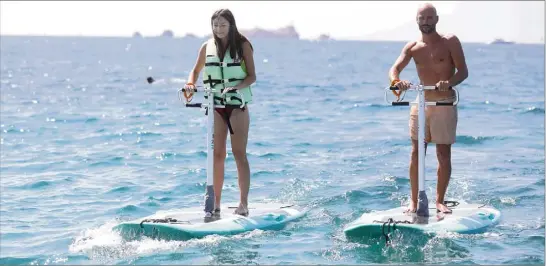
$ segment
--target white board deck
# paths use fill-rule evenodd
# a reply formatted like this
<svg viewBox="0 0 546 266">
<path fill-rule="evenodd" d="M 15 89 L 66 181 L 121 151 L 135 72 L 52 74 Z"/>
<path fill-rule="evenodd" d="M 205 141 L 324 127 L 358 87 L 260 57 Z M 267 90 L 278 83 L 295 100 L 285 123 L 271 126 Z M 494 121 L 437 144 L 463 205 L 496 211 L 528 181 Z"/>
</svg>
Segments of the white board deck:
<svg viewBox="0 0 546 266">
<path fill-rule="evenodd" d="M 306 212 L 294 206 L 276 203 L 249 203 L 249 214 L 247 217 L 239 215 L 233 214 L 237 203 L 232 203 L 228 204 L 223 204 L 220 216 L 205 220 L 204 216 L 203 207 L 198 207 L 164 211 L 158 211 L 156 214 L 119 224 L 113 229 L 120 232 L 123 236 L 133 238 L 133 237 L 144 236 L 169 240 L 184 240 L 197 237 L 202 237 L 215 234 L 220 235 L 231 235 L 251 231 L 256 229 L 267 230 L 278 230 L 283 228 L 288 223 L 304 216 Z M 173 221 L 152 222 L 151 219 L 165 219 L 168 218 L 177 220 Z"/>
<path fill-rule="evenodd" d="M 473 234 L 485 232 L 489 227 L 497 224 L 501 218 L 501 212 L 491 207 L 480 204 L 471 204 L 460 202 L 459 206 L 450 207 L 452 214 L 437 213 L 435 204 L 429 205 L 429 217 L 419 217 L 412 213 L 404 213 L 407 207 L 401 207 L 383 211 L 378 211 L 364 214 L 356 220 L 348 224 L 344 229 L 345 235 L 351 237 L 359 237 L 363 236 L 374 237 L 379 237 L 390 231 L 399 230 L 402 232 L 417 233 L 428 233 L 433 234 L 441 232 L 449 232 L 463 234 Z M 394 228 L 392 222 L 388 225 L 389 217 L 395 222 Z"/>
</svg>

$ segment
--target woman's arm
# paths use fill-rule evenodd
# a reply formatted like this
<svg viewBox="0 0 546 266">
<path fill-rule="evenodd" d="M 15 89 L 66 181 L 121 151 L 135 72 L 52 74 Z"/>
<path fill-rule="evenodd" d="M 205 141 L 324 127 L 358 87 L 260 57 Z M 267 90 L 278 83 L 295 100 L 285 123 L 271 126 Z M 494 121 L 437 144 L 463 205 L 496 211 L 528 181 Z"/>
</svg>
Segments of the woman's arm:
<svg viewBox="0 0 546 266">
<path fill-rule="evenodd" d="M 189 75 L 187 82 L 189 84 L 194 84 L 197 82 L 199 73 L 200 73 L 203 68 L 205 64 L 206 48 L 207 43 L 205 42 L 201 47 L 196 61 L 194 66 Z"/>
<path fill-rule="evenodd" d="M 253 51 L 249 42 L 248 41 L 243 43 L 243 57 L 245 64 L 247 72 L 247 75 L 245 79 L 239 84 L 234 87 L 235 91 L 236 90 L 247 87 L 254 83 L 256 81 L 255 66 L 253 56 Z"/>
</svg>

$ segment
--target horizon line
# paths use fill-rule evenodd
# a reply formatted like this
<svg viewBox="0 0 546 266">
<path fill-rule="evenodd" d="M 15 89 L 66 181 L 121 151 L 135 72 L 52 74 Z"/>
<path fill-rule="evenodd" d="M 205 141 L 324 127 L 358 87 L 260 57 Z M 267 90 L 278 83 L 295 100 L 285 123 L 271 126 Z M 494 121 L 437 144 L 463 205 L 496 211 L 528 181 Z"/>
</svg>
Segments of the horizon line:
<svg viewBox="0 0 546 266">
<path fill-rule="evenodd" d="M 69 37 L 96 38 L 115 38 L 138 39 L 154 39 L 158 38 L 167 39 L 206 39 L 208 35 L 202 36 L 191 33 L 186 33 L 186 35 L 176 35 L 170 36 L 154 35 L 146 36 L 141 34 L 139 38 L 132 35 L 98 35 L 68 34 L 63 35 L 53 34 L 0 34 L 0 38 L 3 37 L 52 37 L 56 38 Z M 400 40 L 356 38 L 336 38 L 330 37 L 330 39 L 324 40 L 320 40 L 316 38 L 273 37 L 257 37 L 254 39 L 268 39 L 287 40 L 285 39 L 304 41 L 315 41 L 319 42 L 340 41 L 383 42 L 407 42 L 411 40 Z M 515 44 L 540 45 L 545 45 L 545 41 L 541 42 L 512 42 Z M 474 44 L 490 44 L 489 42 L 473 41 L 465 41 L 461 43 Z"/>
</svg>

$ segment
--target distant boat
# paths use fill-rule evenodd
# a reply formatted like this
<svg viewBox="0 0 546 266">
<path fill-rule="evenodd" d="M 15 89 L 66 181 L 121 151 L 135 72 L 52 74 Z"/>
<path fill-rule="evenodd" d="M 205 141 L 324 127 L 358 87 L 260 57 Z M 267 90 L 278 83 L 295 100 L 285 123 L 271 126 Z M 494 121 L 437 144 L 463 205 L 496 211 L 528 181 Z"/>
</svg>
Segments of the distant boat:
<svg viewBox="0 0 546 266">
<path fill-rule="evenodd" d="M 166 30 L 159 36 L 162 37 L 173 38 L 174 36 L 174 34 L 172 30 Z"/>
<path fill-rule="evenodd" d="M 319 41 L 328 41 L 333 39 L 327 34 L 321 34 L 318 38 Z"/>
<path fill-rule="evenodd" d="M 494 39 L 491 43 L 490 41 L 490 44 L 514 44 L 514 42 L 508 41 L 506 41 L 500 38 L 496 38 L 498 39 Z"/>
</svg>

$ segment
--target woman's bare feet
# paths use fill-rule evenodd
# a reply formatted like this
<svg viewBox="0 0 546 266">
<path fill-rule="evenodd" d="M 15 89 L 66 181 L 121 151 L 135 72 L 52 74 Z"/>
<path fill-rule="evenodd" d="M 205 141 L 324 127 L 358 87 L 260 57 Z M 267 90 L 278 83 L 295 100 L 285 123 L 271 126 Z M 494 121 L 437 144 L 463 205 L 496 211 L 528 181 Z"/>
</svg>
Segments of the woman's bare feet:
<svg viewBox="0 0 546 266">
<path fill-rule="evenodd" d="M 437 201 L 436 206 L 437 212 L 448 213 L 452 213 L 452 210 L 447 207 L 447 206 L 442 203 L 438 203 Z"/>
<path fill-rule="evenodd" d="M 416 202 L 410 201 L 410 203 L 408 207 L 405 212 L 406 213 L 414 213 L 416 212 L 416 208 L 417 204 Z"/>
</svg>

